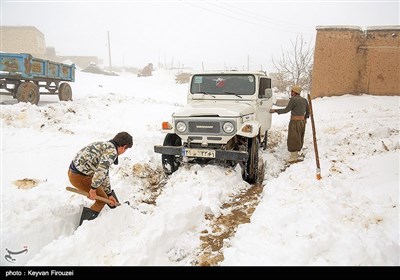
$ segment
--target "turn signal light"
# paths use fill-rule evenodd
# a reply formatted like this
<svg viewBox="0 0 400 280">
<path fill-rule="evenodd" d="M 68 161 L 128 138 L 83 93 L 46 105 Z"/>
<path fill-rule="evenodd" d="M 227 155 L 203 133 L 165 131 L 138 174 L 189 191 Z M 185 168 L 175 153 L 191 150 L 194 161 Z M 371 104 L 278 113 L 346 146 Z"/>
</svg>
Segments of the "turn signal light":
<svg viewBox="0 0 400 280">
<path fill-rule="evenodd" d="M 246 125 L 242 128 L 242 132 L 249 133 L 253 132 L 252 131 L 252 125 L 248 124 Z"/>
<path fill-rule="evenodd" d="M 168 122 L 162 122 L 162 129 L 165 130 L 170 130 L 172 127 L 170 123 Z"/>
</svg>

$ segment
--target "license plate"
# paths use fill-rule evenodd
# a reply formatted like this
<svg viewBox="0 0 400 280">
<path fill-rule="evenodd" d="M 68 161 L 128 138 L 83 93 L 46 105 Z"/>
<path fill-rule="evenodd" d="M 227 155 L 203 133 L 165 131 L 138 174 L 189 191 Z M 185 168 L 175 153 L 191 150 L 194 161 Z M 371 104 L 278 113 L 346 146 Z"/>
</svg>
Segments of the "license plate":
<svg viewBox="0 0 400 280">
<path fill-rule="evenodd" d="M 215 150 L 199 149 L 184 149 L 184 156 L 190 157 L 194 157 L 211 158 L 215 158 Z"/>
</svg>

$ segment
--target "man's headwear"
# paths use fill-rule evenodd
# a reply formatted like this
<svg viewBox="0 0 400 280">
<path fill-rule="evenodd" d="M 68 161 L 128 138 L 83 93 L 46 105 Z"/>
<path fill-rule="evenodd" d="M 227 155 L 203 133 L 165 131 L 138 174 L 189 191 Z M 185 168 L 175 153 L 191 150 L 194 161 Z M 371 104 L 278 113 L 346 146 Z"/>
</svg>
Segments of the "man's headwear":
<svg viewBox="0 0 400 280">
<path fill-rule="evenodd" d="M 302 90 L 303 89 L 299 86 L 297 85 L 293 85 L 295 86 L 292 86 L 291 91 L 296 92 L 294 93 L 300 94 Z"/>
</svg>

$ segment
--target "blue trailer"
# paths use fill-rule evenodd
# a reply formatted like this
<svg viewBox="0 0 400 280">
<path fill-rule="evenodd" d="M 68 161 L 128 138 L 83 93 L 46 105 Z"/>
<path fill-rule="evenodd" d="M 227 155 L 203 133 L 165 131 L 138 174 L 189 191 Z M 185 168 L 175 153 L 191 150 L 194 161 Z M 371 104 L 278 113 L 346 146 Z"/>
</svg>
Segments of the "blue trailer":
<svg viewBox="0 0 400 280">
<path fill-rule="evenodd" d="M 75 78 L 75 64 L 70 65 L 32 57 L 32 55 L 27 53 L 0 53 L 0 93 L 6 95 L 11 95 L 20 102 L 29 102 L 37 105 L 40 99 L 40 94 L 58 94 L 60 101 L 67 101 L 72 100 L 72 91 L 71 86 L 66 82 L 74 82 Z M 47 91 L 39 91 L 44 88 Z"/>
</svg>

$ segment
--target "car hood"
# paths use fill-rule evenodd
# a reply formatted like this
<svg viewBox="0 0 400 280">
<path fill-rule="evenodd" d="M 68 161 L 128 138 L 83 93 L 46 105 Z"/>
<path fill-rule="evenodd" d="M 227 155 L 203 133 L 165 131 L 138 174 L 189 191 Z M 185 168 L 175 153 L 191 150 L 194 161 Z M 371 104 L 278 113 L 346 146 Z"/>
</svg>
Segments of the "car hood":
<svg viewBox="0 0 400 280">
<path fill-rule="evenodd" d="M 250 104 L 244 103 L 221 102 L 209 103 L 199 102 L 197 103 L 192 103 L 188 104 L 183 108 L 177 111 L 172 115 L 175 117 L 196 117 L 207 116 L 230 117 L 237 117 L 254 113 L 254 109 Z"/>
</svg>

